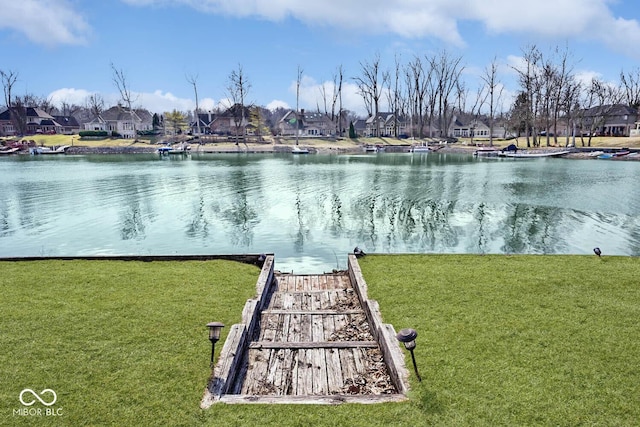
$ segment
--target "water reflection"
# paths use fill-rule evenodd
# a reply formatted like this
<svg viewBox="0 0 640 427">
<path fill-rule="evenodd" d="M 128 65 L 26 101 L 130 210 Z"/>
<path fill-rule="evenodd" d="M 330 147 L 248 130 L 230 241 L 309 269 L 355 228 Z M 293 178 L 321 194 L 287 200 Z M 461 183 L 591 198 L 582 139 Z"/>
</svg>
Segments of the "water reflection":
<svg viewBox="0 0 640 427">
<path fill-rule="evenodd" d="M 97 254 L 102 253 L 210 253 L 275 252 L 281 268 L 304 263 L 327 270 L 338 266 L 346 253 L 357 245 L 369 252 L 506 253 L 589 253 L 594 245 L 606 248 L 606 254 L 640 255 L 640 192 L 635 189 L 640 163 L 551 160 L 517 162 L 497 160 L 488 161 L 462 155 L 396 155 L 310 156 L 233 154 L 229 155 L 197 155 L 177 161 L 166 161 L 154 156 L 69 156 L 54 160 L 0 160 L 0 172 L 9 179 L 0 200 L 0 256 Z"/>
</svg>

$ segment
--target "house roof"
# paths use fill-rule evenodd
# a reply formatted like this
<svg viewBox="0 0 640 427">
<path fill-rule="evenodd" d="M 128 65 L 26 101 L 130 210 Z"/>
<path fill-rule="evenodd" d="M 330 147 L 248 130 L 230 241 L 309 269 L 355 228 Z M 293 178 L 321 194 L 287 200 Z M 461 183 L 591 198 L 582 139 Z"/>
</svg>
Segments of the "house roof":
<svg viewBox="0 0 640 427">
<path fill-rule="evenodd" d="M 219 115 L 219 116 L 228 118 L 232 118 L 237 117 L 239 116 L 241 112 L 240 108 L 241 108 L 240 104 L 235 104 L 229 108 Z M 250 109 L 246 106 L 244 106 L 244 116 L 247 120 L 250 116 Z"/>
<path fill-rule="evenodd" d="M 622 116 L 626 115 L 633 116 L 638 116 L 638 110 L 631 107 L 627 105 L 621 104 L 608 104 L 610 105 L 605 105 L 593 107 L 585 110 L 585 116 L 591 117 L 606 116 Z"/>
<path fill-rule="evenodd" d="M 26 116 L 31 118 L 36 117 L 42 119 L 48 119 L 53 120 L 53 117 L 44 111 L 38 108 L 30 107 L 26 107 Z M 0 114 L 0 120 L 10 120 L 10 109 L 6 108 Z"/>
<path fill-rule="evenodd" d="M 60 124 L 61 126 L 66 127 L 80 127 L 79 123 L 75 117 L 71 116 L 53 116 L 56 122 Z"/>
<path fill-rule="evenodd" d="M 132 115 L 130 111 L 126 108 L 120 105 L 118 105 L 108 109 L 99 115 L 106 121 L 114 122 L 115 121 L 129 121 L 132 119 Z M 152 122 L 152 115 L 147 110 L 143 109 L 133 109 L 133 120 L 139 122 Z M 96 120 L 94 119 L 92 122 Z"/>
<path fill-rule="evenodd" d="M 353 123 L 354 129 L 359 130 L 364 130 L 366 127 L 366 120 L 364 119 L 356 119 Z"/>
</svg>

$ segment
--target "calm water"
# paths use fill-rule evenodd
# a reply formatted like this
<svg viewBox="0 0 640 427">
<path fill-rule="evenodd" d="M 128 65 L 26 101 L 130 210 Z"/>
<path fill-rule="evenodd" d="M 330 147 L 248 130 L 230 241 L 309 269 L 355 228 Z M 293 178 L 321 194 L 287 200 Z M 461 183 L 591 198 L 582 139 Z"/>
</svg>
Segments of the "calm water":
<svg viewBox="0 0 640 427">
<path fill-rule="evenodd" d="M 465 155 L 440 154 L 316 155 L 246 155 L 226 154 L 163 159 L 154 155 L 18 157 L 0 158 L 0 256 L 61 256 L 66 255 L 276 253 L 276 267 L 284 271 L 317 272 L 346 267 L 346 254 L 357 245 L 369 252 L 418 253 L 557 253 L 586 254 L 599 245 L 605 254 L 640 255 L 640 162 L 546 159 L 523 160 L 505 159 L 478 159 Z"/>
</svg>

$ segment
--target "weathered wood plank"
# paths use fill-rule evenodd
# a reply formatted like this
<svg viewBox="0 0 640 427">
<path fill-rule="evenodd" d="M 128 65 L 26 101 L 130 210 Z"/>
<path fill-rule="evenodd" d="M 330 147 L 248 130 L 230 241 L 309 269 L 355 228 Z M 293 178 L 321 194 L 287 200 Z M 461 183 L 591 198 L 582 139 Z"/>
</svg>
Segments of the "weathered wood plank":
<svg viewBox="0 0 640 427">
<path fill-rule="evenodd" d="M 249 344 L 249 349 L 304 349 L 327 348 L 377 348 L 378 346 L 377 342 L 373 341 L 331 341 L 313 342 L 309 341 L 305 342 L 299 341 L 279 342 L 267 341 L 254 341 Z"/>
<path fill-rule="evenodd" d="M 312 372 L 313 386 L 312 395 L 326 395 L 328 391 L 327 366 L 325 358 L 325 348 L 320 348 L 318 349 L 307 350 L 311 353 L 311 356 L 313 361 Z"/>
<path fill-rule="evenodd" d="M 270 349 L 249 349 L 247 372 L 242 389 L 242 394 L 254 395 L 260 392 L 259 387 L 266 375 L 267 368 L 270 354 L 272 350 Z"/>
<path fill-rule="evenodd" d="M 279 329 L 276 332 L 276 334 L 273 340 L 275 342 L 283 342 L 288 340 L 288 333 L 291 323 L 290 324 L 291 318 L 291 314 L 287 313 L 286 311 L 282 311 L 281 314 L 282 318 L 282 322 Z"/>
<path fill-rule="evenodd" d="M 273 309 L 266 310 L 261 313 L 266 314 L 272 315 L 277 314 L 303 314 L 326 315 L 348 314 L 352 315 L 355 314 L 359 314 L 364 315 L 364 311 L 360 309 L 334 310 L 316 309 L 311 308 L 310 310 L 295 310 Z M 320 304 L 320 302 L 315 302 L 314 300 L 313 304 Z"/>
<path fill-rule="evenodd" d="M 302 286 L 302 290 L 306 291 L 310 291 L 311 289 L 311 277 L 309 276 L 302 276 L 302 282 L 303 280 Z"/>
<path fill-rule="evenodd" d="M 355 368 L 355 364 L 353 355 L 352 348 L 339 348 L 340 365 L 343 379 L 343 388 L 349 383 L 354 384 L 357 373 Z"/>
<path fill-rule="evenodd" d="M 308 314 L 298 316 L 300 317 L 301 331 L 301 335 L 298 341 L 309 342 L 313 342 L 313 335 L 312 315 Z"/>
<path fill-rule="evenodd" d="M 313 360 L 310 356 L 311 349 L 298 349 L 298 377 L 297 375 L 298 382 L 296 395 L 313 395 Z"/>
<path fill-rule="evenodd" d="M 273 341 L 278 331 L 281 327 L 282 317 L 285 315 L 279 314 L 263 314 L 262 319 L 261 332 L 260 330 L 259 340 L 264 341 Z"/>
<path fill-rule="evenodd" d="M 314 315 L 310 315 L 311 319 L 312 332 L 311 341 L 315 342 L 319 342 L 324 341 L 324 326 L 323 317 L 326 317 L 322 315 L 312 314 Z"/>
<path fill-rule="evenodd" d="M 305 291 L 304 286 L 304 281 L 303 276 L 296 276 L 295 290 L 298 292 L 303 291 Z"/>
<path fill-rule="evenodd" d="M 323 336 L 321 340 L 318 341 L 329 341 L 335 329 L 334 318 L 335 315 L 324 315 L 323 317 L 322 315 L 323 327 Z"/>
<path fill-rule="evenodd" d="M 318 290 L 322 291 L 327 290 L 327 276 L 325 275 L 323 275 L 318 277 Z"/>
<path fill-rule="evenodd" d="M 340 350 L 336 348 L 325 348 L 325 354 L 327 378 L 328 394 L 341 394 L 344 382 L 342 372 L 341 362 L 339 352 Z"/>
<path fill-rule="evenodd" d="M 295 366 L 296 362 L 295 357 L 297 354 L 297 350 L 287 349 L 282 349 L 284 356 L 282 362 L 282 368 L 280 372 L 280 381 L 279 379 L 280 388 L 278 391 L 278 395 L 291 395 L 293 392 L 293 375 L 295 371 Z"/>
<path fill-rule="evenodd" d="M 316 291 L 320 290 L 319 285 L 319 280 L 320 276 L 318 275 L 314 275 L 310 277 L 310 286 L 311 284 L 310 290 L 315 291 Z"/>
<path fill-rule="evenodd" d="M 256 396 L 234 395 L 225 395 L 219 401 L 228 404 L 313 404 L 336 405 L 345 403 L 360 404 L 375 404 L 389 402 L 402 402 L 409 399 L 404 395 L 396 394 L 374 395 L 368 395 L 364 396 L 339 394 L 324 396 Z"/>
</svg>

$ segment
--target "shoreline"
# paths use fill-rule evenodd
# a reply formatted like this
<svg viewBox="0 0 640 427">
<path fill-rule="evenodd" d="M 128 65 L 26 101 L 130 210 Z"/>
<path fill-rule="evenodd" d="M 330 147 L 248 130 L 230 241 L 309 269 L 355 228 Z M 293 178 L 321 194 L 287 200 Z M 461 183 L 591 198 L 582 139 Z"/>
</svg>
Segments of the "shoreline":
<svg viewBox="0 0 640 427">
<path fill-rule="evenodd" d="M 259 144 L 243 144 L 239 146 L 227 144 L 223 145 L 191 145 L 190 154 L 290 154 L 293 146 L 289 145 Z M 157 154 L 158 146 L 102 146 L 98 147 L 82 146 L 72 146 L 67 149 L 66 154 L 77 155 L 88 155 L 149 154 Z M 311 154 L 337 155 L 364 154 L 362 146 L 340 147 L 305 145 L 299 147 L 308 149 Z M 479 147 L 449 144 L 441 146 L 433 152 L 473 155 L 473 152 Z M 590 147 L 573 148 L 573 152 L 564 155 L 559 158 L 588 160 L 598 158 L 589 154 L 600 149 Z M 389 153 L 410 153 L 408 146 L 387 146 L 395 149 L 385 151 Z M 640 156 L 622 156 L 611 160 L 640 161 Z M 532 150 L 544 152 L 565 150 L 565 148 L 547 147 Z M 619 147 L 601 150 L 620 150 Z"/>
<path fill-rule="evenodd" d="M 306 149 L 312 154 L 337 155 L 365 154 L 365 147 L 377 146 L 384 147 L 384 153 L 410 153 L 412 145 L 408 140 L 395 140 L 391 143 L 382 139 L 375 139 L 359 141 L 351 140 L 340 140 L 334 141 L 305 139 L 301 141 L 298 147 Z M 289 154 L 296 146 L 293 141 L 279 142 L 243 142 L 238 145 L 234 142 L 227 141 L 203 144 L 188 142 L 191 154 Z M 72 155 L 107 155 L 130 154 L 156 154 L 162 145 L 139 142 L 123 143 L 110 145 L 106 144 L 69 145 L 64 153 Z M 596 151 L 613 152 L 623 150 L 622 144 L 614 146 L 570 147 L 571 152 L 560 157 L 568 159 L 597 159 L 589 153 Z M 487 145 L 472 145 L 462 142 L 452 144 L 432 145 L 434 152 L 472 155 L 478 149 Z M 537 148 L 519 148 L 519 150 L 537 152 L 564 151 L 568 147 L 548 147 L 544 146 Z M 614 157 L 612 160 L 639 161 L 640 155 Z M 636 153 L 640 151 L 633 143 L 629 151 Z M 4 153 L 9 155 L 18 154 L 28 154 L 27 150 L 13 153 Z M 498 150 L 503 148 L 501 143 L 493 146 Z M 49 144 L 39 144 L 45 146 L 56 147 Z M 76 141 L 80 143 L 85 141 Z"/>
</svg>

